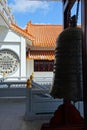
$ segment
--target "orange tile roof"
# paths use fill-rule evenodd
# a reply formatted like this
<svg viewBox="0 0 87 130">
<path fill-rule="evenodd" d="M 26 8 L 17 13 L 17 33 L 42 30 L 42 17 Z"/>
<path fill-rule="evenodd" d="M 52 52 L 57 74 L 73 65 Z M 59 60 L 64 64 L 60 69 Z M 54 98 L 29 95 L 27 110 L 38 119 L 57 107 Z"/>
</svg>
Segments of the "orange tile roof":
<svg viewBox="0 0 87 130">
<path fill-rule="evenodd" d="M 31 59 L 42 60 L 54 60 L 54 51 L 30 51 L 27 56 L 27 59 Z"/>
<path fill-rule="evenodd" d="M 15 24 L 11 24 L 10 27 L 10 28 L 23 36 L 31 40 L 34 40 L 34 37 L 30 34 L 25 32 L 25 30 L 24 30 Z"/>
<path fill-rule="evenodd" d="M 30 23 L 29 21 L 25 30 L 27 34 L 28 33 L 34 36 L 35 38 L 33 42 L 33 46 L 48 47 L 55 47 L 56 38 L 57 38 L 61 31 L 62 31 L 63 27 L 62 25 L 55 25 L 41 24 L 32 24 L 30 20 Z"/>
<path fill-rule="evenodd" d="M 56 39 L 62 30 L 62 25 L 55 25 L 41 24 L 33 24 L 30 22 L 28 22 L 27 27 L 24 29 L 21 28 L 15 24 L 12 24 L 10 25 L 11 29 L 12 29 L 18 33 L 31 40 L 32 40 L 33 44 L 33 46 L 46 47 L 55 47 L 55 45 Z"/>
<path fill-rule="evenodd" d="M 27 54 L 27 59 L 37 59 L 41 60 L 39 59 L 48 60 L 53 60 L 54 58 L 54 49 L 56 44 L 56 40 L 58 36 L 61 32 L 63 30 L 62 25 L 56 25 L 40 24 L 33 24 L 30 22 L 32 21 L 28 22 L 27 27 L 25 29 L 21 29 L 21 28 L 14 24 L 11 24 L 11 28 L 18 33 L 31 40 L 32 40 L 32 46 L 28 48 L 30 48 L 30 52 L 29 50 Z M 37 50 L 39 51 L 35 51 L 35 49 Z M 40 52 L 39 50 L 40 48 Z"/>
</svg>

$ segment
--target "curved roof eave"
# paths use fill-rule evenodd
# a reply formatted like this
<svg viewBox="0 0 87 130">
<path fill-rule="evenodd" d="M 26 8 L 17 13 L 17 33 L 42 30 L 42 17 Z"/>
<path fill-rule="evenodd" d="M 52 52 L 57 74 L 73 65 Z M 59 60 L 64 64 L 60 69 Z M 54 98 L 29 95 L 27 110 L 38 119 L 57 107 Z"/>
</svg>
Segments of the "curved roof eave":
<svg viewBox="0 0 87 130">
<path fill-rule="evenodd" d="M 10 28 L 21 35 L 29 40 L 33 41 L 34 40 L 34 36 L 30 35 L 32 34 L 26 33 L 26 31 L 22 29 L 18 26 L 15 24 L 10 24 Z"/>
</svg>

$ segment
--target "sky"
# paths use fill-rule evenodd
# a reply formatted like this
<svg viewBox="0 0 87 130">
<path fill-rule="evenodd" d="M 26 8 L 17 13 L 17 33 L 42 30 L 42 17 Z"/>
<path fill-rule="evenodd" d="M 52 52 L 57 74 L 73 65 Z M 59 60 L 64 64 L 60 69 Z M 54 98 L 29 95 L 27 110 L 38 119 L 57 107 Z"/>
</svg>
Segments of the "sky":
<svg viewBox="0 0 87 130">
<path fill-rule="evenodd" d="M 38 1 L 32 0 L 8 0 L 7 2 L 11 9 L 12 13 L 14 16 L 16 22 L 19 27 L 20 25 L 20 27 L 24 28 L 29 21 L 32 21 L 33 24 L 63 24 L 63 6 L 62 4 L 64 3 L 60 2 L 51 0 L 52 1 L 46 0 L 48 1 L 44 0 L 43 1 L 41 0 L 36 0 Z M 72 10 L 72 14 L 75 14 L 76 12 L 76 5 L 75 5 Z M 79 18 L 78 22 L 80 25 L 80 16 L 79 14 Z M 78 12 L 80 13 L 80 11 Z"/>
</svg>

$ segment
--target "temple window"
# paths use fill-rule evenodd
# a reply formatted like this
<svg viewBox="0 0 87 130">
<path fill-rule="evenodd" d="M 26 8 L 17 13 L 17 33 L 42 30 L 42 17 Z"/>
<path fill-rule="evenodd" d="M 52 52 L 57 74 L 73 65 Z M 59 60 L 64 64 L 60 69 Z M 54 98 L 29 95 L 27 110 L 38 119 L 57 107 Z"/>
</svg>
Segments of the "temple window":
<svg viewBox="0 0 87 130">
<path fill-rule="evenodd" d="M 34 60 L 34 71 L 53 71 L 54 60 Z"/>
</svg>

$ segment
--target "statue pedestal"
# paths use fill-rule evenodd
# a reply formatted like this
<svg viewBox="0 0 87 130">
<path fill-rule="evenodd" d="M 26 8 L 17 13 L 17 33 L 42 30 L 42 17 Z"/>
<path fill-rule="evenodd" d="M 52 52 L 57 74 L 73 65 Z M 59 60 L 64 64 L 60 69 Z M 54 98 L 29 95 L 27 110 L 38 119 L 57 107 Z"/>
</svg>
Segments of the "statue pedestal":
<svg viewBox="0 0 87 130">
<path fill-rule="evenodd" d="M 48 124 L 47 123 L 42 125 L 41 130 L 82 130 L 84 127 L 84 121 L 80 114 L 80 113 L 71 103 L 67 102 L 63 103 L 65 104 L 59 106 L 59 108 L 55 111 L 54 116 L 53 116 Z"/>
<path fill-rule="evenodd" d="M 40 129 L 43 130 L 83 130 L 83 126 L 75 126 L 77 127 L 73 126 L 65 126 L 61 127 L 63 126 L 59 127 L 52 127 L 47 124 L 44 124 L 42 128 Z"/>
</svg>

